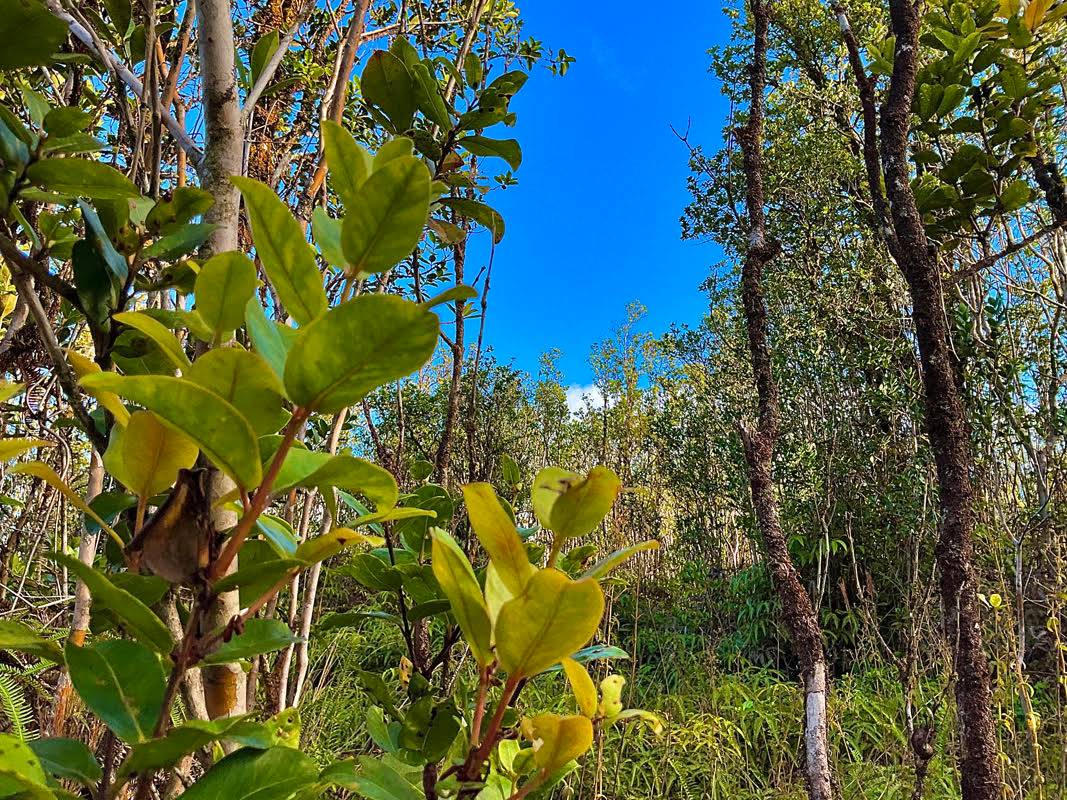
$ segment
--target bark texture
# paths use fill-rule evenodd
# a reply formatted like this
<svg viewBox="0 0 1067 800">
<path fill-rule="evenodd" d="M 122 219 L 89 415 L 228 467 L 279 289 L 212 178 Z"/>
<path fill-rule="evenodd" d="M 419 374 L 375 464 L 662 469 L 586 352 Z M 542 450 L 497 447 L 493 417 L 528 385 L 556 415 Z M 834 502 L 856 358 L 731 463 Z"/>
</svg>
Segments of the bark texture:
<svg viewBox="0 0 1067 800">
<path fill-rule="evenodd" d="M 754 34 L 753 60 L 750 70 L 750 104 L 748 121 L 738 133 L 743 156 L 748 224 L 748 245 L 743 262 L 741 292 L 748 335 L 750 359 L 757 396 L 758 418 L 755 430 L 740 429 L 748 468 L 752 501 L 773 582 L 782 607 L 783 618 L 799 663 L 805 695 L 805 779 L 811 800 L 830 800 L 833 796 L 826 717 L 827 673 L 821 633 L 814 607 L 790 557 L 781 521 L 773 477 L 772 462 L 780 424 L 779 395 L 768 340 L 768 316 L 763 287 L 765 269 L 779 253 L 779 245 L 768 238 L 764 208 L 763 151 L 764 102 L 768 32 L 770 11 L 766 0 L 751 0 L 750 11 Z"/>
<path fill-rule="evenodd" d="M 927 433 L 937 470 L 941 519 L 936 555 L 946 638 L 952 653 L 961 750 L 959 759 L 962 795 L 967 800 L 994 800 L 1003 794 L 991 705 L 990 671 L 983 647 L 974 562 L 974 499 L 971 479 L 972 457 L 962 391 L 959 385 L 940 272 L 911 189 L 908 156 L 911 108 L 916 86 L 921 10 L 909 0 L 890 0 L 891 28 L 896 37 L 894 69 L 880 121 L 881 153 L 892 228 L 889 248 L 907 283 L 912 301 L 912 315 L 922 368 Z"/>
</svg>

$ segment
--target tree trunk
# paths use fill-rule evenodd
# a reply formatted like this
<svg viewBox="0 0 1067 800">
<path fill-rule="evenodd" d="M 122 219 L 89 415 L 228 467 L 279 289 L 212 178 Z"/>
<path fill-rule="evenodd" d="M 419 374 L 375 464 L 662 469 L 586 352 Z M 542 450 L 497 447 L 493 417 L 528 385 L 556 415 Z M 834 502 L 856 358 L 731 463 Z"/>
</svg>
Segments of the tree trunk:
<svg viewBox="0 0 1067 800">
<path fill-rule="evenodd" d="M 768 339 L 768 315 L 763 289 L 764 268 L 779 254 L 779 244 L 768 239 L 764 209 L 763 162 L 763 130 L 769 9 L 766 0 L 753 0 L 750 6 L 754 33 L 753 61 L 750 73 L 750 105 L 748 121 L 738 134 L 743 154 L 749 234 L 742 270 L 742 296 L 758 410 L 756 430 L 741 428 L 753 506 L 771 575 L 782 607 L 783 618 L 799 663 L 805 694 L 805 777 L 810 800 L 832 800 L 833 794 L 826 715 L 827 675 L 821 632 L 813 605 L 792 562 L 782 527 L 773 478 L 772 465 L 780 418 L 778 388 L 774 377 Z"/>
<path fill-rule="evenodd" d="M 927 431 L 937 470 L 941 522 L 936 554 L 944 619 L 944 631 L 953 659 L 959 731 L 961 788 L 964 800 L 994 800 L 1003 794 L 992 709 L 990 673 L 983 646 L 974 563 L 973 537 L 975 522 L 971 479 L 972 457 L 962 392 L 958 380 L 939 269 L 911 190 L 908 157 L 911 108 L 917 74 L 920 25 L 920 10 L 909 0 L 890 0 L 892 28 L 896 38 L 894 67 L 887 100 L 881 114 L 882 157 L 893 232 L 890 249 L 907 283 L 912 301 L 912 315 L 922 368 Z"/>
<path fill-rule="evenodd" d="M 83 645 L 89 628 L 91 603 L 91 596 L 88 587 L 79 579 L 75 587 L 75 599 L 70 632 L 68 639 L 69 643 L 79 647 Z M 56 693 L 53 708 L 53 736 L 64 737 L 72 693 L 72 685 L 68 671 L 64 667 L 57 682 Z M 101 458 L 96 451 L 91 450 L 88 483 L 85 500 L 90 504 L 103 490 L 105 472 Z M 91 566 L 95 558 L 100 533 L 90 533 L 83 528 L 78 551 L 78 557 L 81 562 Z"/>
<path fill-rule="evenodd" d="M 237 94 L 232 10 L 228 0 L 200 0 L 197 5 L 198 37 L 206 135 L 202 187 L 213 195 L 215 202 L 203 219 L 218 226 L 204 245 L 205 256 L 238 248 L 239 192 L 229 179 L 242 173 L 243 135 Z M 237 663 L 204 667 L 202 672 L 207 710 L 212 718 L 244 713 L 246 704 L 245 675 Z M 219 596 L 207 614 L 206 623 L 209 628 L 223 627 L 240 612 L 238 592 L 234 591 Z M 213 475 L 211 495 L 213 499 L 229 492 L 234 484 L 217 470 Z M 221 531 L 235 524 L 237 515 L 220 509 L 213 514 L 216 529 Z M 230 565 L 230 573 L 238 568 L 236 557 Z"/>
</svg>

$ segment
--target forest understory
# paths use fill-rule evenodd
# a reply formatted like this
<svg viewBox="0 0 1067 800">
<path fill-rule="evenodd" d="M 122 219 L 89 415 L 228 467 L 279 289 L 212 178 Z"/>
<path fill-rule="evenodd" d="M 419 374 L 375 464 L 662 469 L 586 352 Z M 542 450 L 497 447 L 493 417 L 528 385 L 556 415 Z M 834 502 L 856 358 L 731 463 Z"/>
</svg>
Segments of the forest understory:
<svg viewBox="0 0 1067 800">
<path fill-rule="evenodd" d="M 0 0 L 0 799 L 319 800 L 757 800 L 1054 800 L 1067 797 L 1067 445 L 1067 124 L 1067 3 L 1062 0 L 727 0 L 720 9 L 685 3 L 682 15 L 721 15 L 722 39 L 707 43 L 711 77 L 725 98 L 721 140 L 677 134 L 679 180 L 689 190 L 676 233 L 708 255 L 703 319 L 653 332 L 644 304 L 656 275 L 618 276 L 606 262 L 551 267 L 603 270 L 603 282 L 631 280 L 633 301 L 587 355 L 591 382 L 583 390 L 562 369 L 566 333 L 494 315 L 492 280 L 527 263 L 509 246 L 500 193 L 523 193 L 523 90 L 528 80 L 564 87 L 583 59 L 529 34 L 524 10 L 510 0 L 84 0 Z M 638 228 L 606 217 L 589 231 L 610 253 Z M 517 365 L 501 333 L 538 339 L 540 366 Z M 576 295 L 561 278 L 558 302 L 580 310 L 602 300 Z M 617 42 L 628 58 L 654 60 L 654 51 Z"/>
</svg>

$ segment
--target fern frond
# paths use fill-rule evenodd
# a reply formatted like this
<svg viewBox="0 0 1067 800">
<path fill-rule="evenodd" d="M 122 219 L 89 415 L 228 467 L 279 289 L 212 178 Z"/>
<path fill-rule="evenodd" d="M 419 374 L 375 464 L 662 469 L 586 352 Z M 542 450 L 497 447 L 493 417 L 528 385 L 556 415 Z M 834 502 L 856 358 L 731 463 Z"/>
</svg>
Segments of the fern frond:
<svg viewBox="0 0 1067 800">
<path fill-rule="evenodd" d="M 12 731 L 22 742 L 35 737 L 33 714 L 31 706 L 26 699 L 21 686 L 12 674 L 0 672 L 0 707 L 12 726 Z"/>
</svg>

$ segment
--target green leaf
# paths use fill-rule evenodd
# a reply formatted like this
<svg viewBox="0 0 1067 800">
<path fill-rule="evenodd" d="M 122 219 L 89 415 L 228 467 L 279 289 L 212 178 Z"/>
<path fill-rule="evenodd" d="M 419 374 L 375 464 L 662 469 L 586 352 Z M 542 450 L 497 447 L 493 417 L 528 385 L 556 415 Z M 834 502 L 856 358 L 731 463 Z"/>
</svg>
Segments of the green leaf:
<svg viewBox="0 0 1067 800">
<path fill-rule="evenodd" d="M 528 582 L 524 592 L 502 605 L 497 618 L 495 628 L 497 654 L 501 666 L 512 676 L 531 676 L 555 664 L 587 644 L 598 628 L 604 607 L 604 595 L 598 583 L 590 578 L 573 581 L 556 569 L 544 569 L 538 571 Z"/>
<path fill-rule="evenodd" d="M 250 85 L 255 85 L 267 63 L 278 49 L 280 42 L 280 33 L 274 29 L 259 39 L 253 49 L 250 60 Z"/>
<path fill-rule="evenodd" d="M 234 347 L 214 348 L 196 360 L 186 372 L 186 378 L 209 390 L 231 404 L 247 421 L 257 435 L 276 433 L 285 423 L 288 416 L 282 406 L 283 387 L 277 376 L 263 358 L 257 354 Z"/>
<path fill-rule="evenodd" d="M 69 643 L 65 649 L 65 657 L 72 682 L 80 697 L 92 711 L 98 715 L 119 738 L 128 743 L 141 742 L 150 737 L 160 715 L 165 691 L 165 676 L 158 657 L 148 649 L 134 642 L 123 640 L 110 640 L 88 647 L 79 647 Z"/>
<path fill-rule="evenodd" d="M 93 115 L 77 106 L 62 106 L 51 110 L 45 117 L 43 125 L 45 132 L 51 137 L 64 137 L 82 131 L 93 123 Z"/>
<path fill-rule="evenodd" d="M 246 566 L 242 566 L 236 571 L 225 576 L 213 584 L 213 589 L 220 594 L 227 592 L 240 587 L 262 587 L 264 592 L 288 574 L 299 570 L 307 566 L 306 561 L 295 558 L 274 558 Z M 242 547 L 241 564 L 245 562 L 245 549 Z"/>
<path fill-rule="evenodd" d="M 283 492 L 295 486 L 334 487 L 364 494 L 379 509 L 388 509 L 396 505 L 399 495 L 396 480 L 388 471 L 369 461 L 346 454 L 335 455 L 319 451 L 312 451 L 301 448 L 292 448 L 287 452 L 274 486 L 274 492 Z"/>
<path fill-rule="evenodd" d="M 1028 183 L 1022 179 L 1018 179 L 1010 182 L 1001 193 L 1000 198 L 1001 204 L 1006 212 L 1013 212 L 1023 207 L 1031 199 L 1032 193 Z"/>
<path fill-rule="evenodd" d="M 157 344 L 176 369 L 183 370 L 189 366 L 190 362 L 181 345 L 170 331 L 161 323 L 145 313 L 138 311 L 115 313 L 113 319 L 144 334 Z"/>
<path fill-rule="evenodd" d="M 90 750 L 80 741 L 67 738 L 47 738 L 28 741 L 30 748 L 36 755 L 45 771 L 56 778 L 74 780 L 83 785 L 93 787 L 100 781 L 102 774 L 101 767 Z"/>
<path fill-rule="evenodd" d="M 376 388 L 410 374 L 424 365 L 432 355 L 437 341 L 439 321 L 432 312 L 414 303 L 390 295 L 375 294 L 362 296 L 329 310 L 324 316 L 300 331 L 286 361 L 285 382 L 288 396 L 300 406 L 326 414 L 334 413 L 357 402 Z"/>
<path fill-rule="evenodd" d="M 244 748 L 233 753 L 218 762 L 199 780 L 181 795 L 186 800 L 286 800 L 296 792 L 316 781 L 319 771 L 315 763 L 300 751 L 289 747 L 273 747 L 266 750 Z"/>
<path fill-rule="evenodd" d="M 282 620 L 253 618 L 245 622 L 243 631 L 221 646 L 202 660 L 202 664 L 226 664 L 283 648 L 299 640 Z"/>
<path fill-rule="evenodd" d="M 285 366 L 289 350 L 296 338 L 296 331 L 289 327 L 268 319 L 262 306 L 257 298 L 253 297 L 248 302 L 245 309 L 245 322 L 249 337 L 254 347 L 280 379 L 284 376 Z"/>
<path fill-rule="evenodd" d="M 491 232 L 494 243 L 499 243 L 503 238 L 505 231 L 505 224 L 502 216 L 496 211 L 482 202 L 466 198 L 446 197 L 441 198 L 438 202 L 455 210 L 459 215 L 476 221 Z"/>
<path fill-rule="evenodd" d="M 295 557 L 305 563 L 312 564 L 325 560 L 356 544 L 381 544 L 382 540 L 377 537 L 369 537 L 348 528 L 341 527 L 333 529 L 319 536 L 311 538 L 301 544 L 297 549 Z"/>
<path fill-rule="evenodd" d="M 360 85 L 364 99 L 380 108 L 388 118 L 397 133 L 403 132 L 411 127 L 417 104 L 413 79 L 408 69 L 401 60 L 386 50 L 379 50 L 372 53 L 361 76 Z"/>
<path fill-rule="evenodd" d="M 14 797 L 20 800 L 40 800 L 56 797 L 45 785 L 47 778 L 38 758 L 28 745 L 15 735 L 0 733 L 0 797 Z"/>
<path fill-rule="evenodd" d="M 521 164 L 522 156 L 518 141 L 514 139 L 495 139 L 478 135 L 470 135 L 459 140 L 459 144 L 471 153 L 479 156 L 498 157 L 504 159 L 513 170 L 517 170 Z"/>
<path fill-rule="evenodd" d="M 477 297 L 477 291 L 472 287 L 465 285 L 458 285 L 449 288 L 423 303 L 428 308 L 432 308 L 443 304 L 468 300 Z"/>
<path fill-rule="evenodd" d="M 104 163 L 76 158 L 50 158 L 32 163 L 25 172 L 30 182 L 43 189 L 74 197 L 84 197 L 100 199 L 119 199 L 140 197 L 140 192 L 134 184 L 114 168 Z"/>
<path fill-rule="evenodd" d="M 340 197 L 346 209 L 352 208 L 361 186 L 371 172 L 372 162 L 370 154 L 356 142 L 353 136 L 339 124 L 330 120 L 323 120 L 321 127 L 321 133 L 332 186 Z"/>
<path fill-rule="evenodd" d="M 140 497 L 147 498 L 162 492 L 173 484 L 180 470 L 193 468 L 199 451 L 197 446 L 186 436 L 163 424 L 152 412 L 140 410 L 132 414 L 125 427 L 116 426 L 112 429 L 111 442 L 104 456 L 104 461 L 109 473 L 118 479 L 132 492 Z"/>
<path fill-rule="evenodd" d="M 116 541 L 122 541 L 116 532 L 94 511 L 60 478 L 50 466 L 38 461 L 22 462 L 10 469 L 10 473 L 30 475 L 44 481 L 58 490 L 73 505 L 80 511 L 91 518 Z"/>
<path fill-rule="evenodd" d="M 513 595 L 521 594 L 530 578 L 536 571 L 530 562 L 513 520 L 502 507 L 494 489 L 488 483 L 474 483 L 463 486 L 463 493 L 471 526 L 495 567 L 500 579 Z"/>
<path fill-rule="evenodd" d="M 347 787 L 357 792 L 368 800 L 423 800 L 424 795 L 400 774 L 383 761 L 363 756 L 358 759 L 361 768 L 359 773 L 353 777 L 351 785 Z"/>
<path fill-rule="evenodd" d="M 79 200 L 78 205 L 85 222 L 87 238 L 106 267 L 111 277 L 111 283 L 116 292 L 121 290 L 128 277 L 128 266 L 124 257 L 118 253 L 94 208 L 83 200 Z"/>
<path fill-rule="evenodd" d="M 154 612 L 133 594 L 117 586 L 101 573 L 70 555 L 55 553 L 50 557 L 66 567 L 84 582 L 89 589 L 95 604 L 110 610 L 133 636 L 159 653 L 168 656 L 174 647 L 174 642 L 169 630 Z"/>
<path fill-rule="evenodd" d="M 574 538 L 586 535 L 594 530 L 610 510 L 621 489 L 621 482 L 612 470 L 597 465 L 586 477 L 554 467 L 543 468 L 536 476 L 531 493 L 532 504 L 538 520 L 542 526 L 563 538 Z"/>
<path fill-rule="evenodd" d="M 181 226 L 172 232 L 159 238 L 141 252 L 141 257 L 147 260 L 156 259 L 166 261 L 175 260 L 199 247 L 217 229 L 217 225 L 209 223 L 195 223 Z"/>
<path fill-rule="evenodd" d="M 257 440 L 250 423 L 226 400 L 188 379 L 165 376 L 121 376 L 110 373 L 98 373 L 84 377 L 80 383 L 92 391 L 101 390 L 113 392 L 152 411 L 164 422 L 185 434 L 198 444 L 208 458 L 244 488 L 249 489 L 258 485 L 262 476 Z"/>
<path fill-rule="evenodd" d="M 170 198 L 164 198 L 157 201 L 147 215 L 145 221 L 146 228 L 153 234 L 165 233 L 190 221 L 210 209 L 215 202 L 211 194 L 198 187 L 175 187 Z"/>
<path fill-rule="evenodd" d="M 196 310 L 220 340 L 228 333 L 237 329 L 243 322 L 248 301 L 253 298 L 257 283 L 255 264 L 246 256 L 236 250 L 215 255 L 202 265 L 195 282 Z"/>
<path fill-rule="evenodd" d="M 411 253 L 421 238 L 429 213 L 430 175 L 422 161 L 412 155 L 394 159 L 374 171 L 346 207 L 346 215 L 342 223 L 341 244 L 351 272 L 375 273 L 390 269 Z"/>
<path fill-rule="evenodd" d="M 452 127 L 452 123 L 447 105 L 442 96 L 439 84 L 433 72 L 425 63 L 432 65 L 432 62 L 411 64 L 410 69 L 413 79 L 413 87 L 418 107 L 428 119 L 445 131 Z"/>
<path fill-rule="evenodd" d="M 471 565 L 463 551 L 449 534 L 437 527 L 431 530 L 432 540 L 432 564 L 433 572 L 450 603 L 452 612 L 477 662 L 483 667 L 491 663 L 494 658 L 491 647 L 491 625 L 485 601 Z"/>
<path fill-rule="evenodd" d="M 250 178 L 232 177 L 232 181 L 242 193 L 251 224 L 253 242 L 264 269 L 286 310 L 301 326 L 309 323 L 326 310 L 327 301 L 321 275 L 316 267 L 314 254 L 299 225 L 288 208 L 267 185 Z"/>
<path fill-rule="evenodd" d="M 0 0 L 0 39 L 3 43 L 0 53 L 0 70 L 9 70 L 24 67 L 49 64 L 53 55 L 67 37 L 67 25 L 56 17 L 39 0 Z"/>
<path fill-rule="evenodd" d="M 41 636 L 28 626 L 15 620 L 0 620 L 0 650 L 19 652 L 58 663 L 62 663 L 62 649 L 53 642 Z"/>
<path fill-rule="evenodd" d="M 155 770 L 173 765 L 183 757 L 217 741 L 232 741 L 257 749 L 267 749 L 279 743 L 277 730 L 271 726 L 258 722 L 249 715 L 231 717 L 225 717 L 209 721 L 192 719 L 172 729 L 162 738 L 147 741 L 133 746 L 119 770 L 118 777 Z"/>
<path fill-rule="evenodd" d="M 656 540 L 648 540 L 638 544 L 617 550 L 595 564 L 586 571 L 582 577 L 590 577 L 598 580 L 604 578 L 613 570 L 638 553 L 646 551 L 658 549 L 661 544 Z"/>
<path fill-rule="evenodd" d="M 349 265 L 341 244 L 342 221 L 332 218 L 323 206 L 317 206 L 312 215 L 312 225 L 313 237 L 324 259 L 331 265 L 339 269 L 348 271 Z"/>
</svg>

